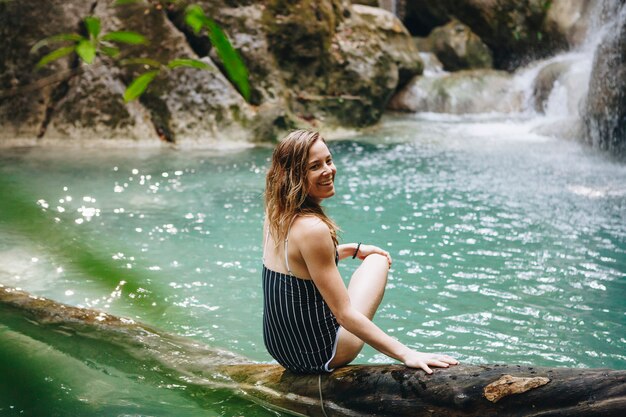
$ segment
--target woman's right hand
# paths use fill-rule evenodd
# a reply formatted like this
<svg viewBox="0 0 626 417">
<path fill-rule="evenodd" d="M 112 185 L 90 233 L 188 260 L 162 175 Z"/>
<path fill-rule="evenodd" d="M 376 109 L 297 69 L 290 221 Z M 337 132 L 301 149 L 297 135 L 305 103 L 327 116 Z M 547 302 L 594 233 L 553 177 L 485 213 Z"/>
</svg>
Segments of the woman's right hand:
<svg viewBox="0 0 626 417">
<path fill-rule="evenodd" d="M 446 368 L 450 365 L 456 365 L 460 362 L 448 355 L 442 354 L 438 354 L 424 353 L 411 350 L 403 357 L 402 361 L 407 367 L 423 369 L 427 374 L 432 374 L 432 371 L 429 366 Z"/>
</svg>

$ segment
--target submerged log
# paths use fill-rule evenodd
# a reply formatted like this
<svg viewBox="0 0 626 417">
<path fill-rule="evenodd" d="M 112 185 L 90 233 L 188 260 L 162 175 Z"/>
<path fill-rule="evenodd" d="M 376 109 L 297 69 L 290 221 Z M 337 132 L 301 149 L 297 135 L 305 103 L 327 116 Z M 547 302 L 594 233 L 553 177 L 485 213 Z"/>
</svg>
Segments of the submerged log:
<svg viewBox="0 0 626 417">
<path fill-rule="evenodd" d="M 295 375 L 277 365 L 249 363 L 245 358 L 217 349 L 213 349 L 191 340 L 163 333 L 131 320 L 120 318 L 97 311 L 68 306 L 0 285 L 0 323 L 22 334 L 45 343 L 80 360 L 94 357 L 129 372 L 157 373 L 160 379 L 173 380 L 188 387 L 189 395 L 220 389 L 227 389 L 270 408 L 278 409 L 296 415 L 323 416 L 492 416 L 623 416 L 626 409 L 626 371 L 496 365 L 460 365 L 446 369 L 435 369 L 432 375 L 397 365 L 356 365 L 343 367 L 330 374 L 318 375 Z"/>
</svg>

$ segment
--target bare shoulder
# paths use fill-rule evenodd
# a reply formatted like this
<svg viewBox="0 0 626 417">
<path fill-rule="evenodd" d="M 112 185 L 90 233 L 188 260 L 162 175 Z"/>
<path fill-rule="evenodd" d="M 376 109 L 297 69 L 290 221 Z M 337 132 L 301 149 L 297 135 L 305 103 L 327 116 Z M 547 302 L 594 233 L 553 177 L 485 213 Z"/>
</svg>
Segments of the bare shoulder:
<svg viewBox="0 0 626 417">
<path fill-rule="evenodd" d="M 305 216 L 298 216 L 292 226 L 292 234 L 298 238 L 310 240 L 316 240 L 324 242 L 328 240 L 332 242 L 332 240 L 329 227 L 320 219 L 316 216 L 312 215 L 307 215 Z"/>
</svg>

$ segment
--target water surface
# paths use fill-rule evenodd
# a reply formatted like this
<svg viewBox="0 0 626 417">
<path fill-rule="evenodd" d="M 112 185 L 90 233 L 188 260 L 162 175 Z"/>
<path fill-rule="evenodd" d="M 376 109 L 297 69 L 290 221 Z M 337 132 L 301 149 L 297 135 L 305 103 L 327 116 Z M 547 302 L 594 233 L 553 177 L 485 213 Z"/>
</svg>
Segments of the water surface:
<svg viewBox="0 0 626 417">
<path fill-rule="evenodd" d="M 382 127 L 369 134 L 330 143 L 338 170 L 336 181 L 337 195 L 326 203 L 328 213 L 342 226 L 341 241 L 374 243 L 390 251 L 394 260 L 385 297 L 374 322 L 413 349 L 448 352 L 466 363 L 498 363 L 626 369 L 626 165 L 579 144 L 532 133 L 537 120 L 497 116 L 459 117 L 426 115 L 387 117 Z M 261 331 L 261 254 L 262 194 L 271 148 L 256 148 L 230 152 L 155 150 L 110 151 L 27 149 L 5 152 L 0 158 L 0 173 L 23 190 L 65 230 L 79 233 L 85 245 L 144 278 L 136 291 L 125 290 L 124 277 L 114 284 L 94 280 L 59 257 L 45 244 L 53 237 L 26 238 L 4 223 L 0 224 L 0 282 L 69 304 L 102 309 L 265 362 L 271 359 L 264 350 Z M 197 402 L 179 394 L 185 387 L 155 386 L 55 353 L 44 355 L 50 348 L 0 326 L 0 369 L 15 363 L 23 376 L 23 385 L 0 384 L 0 410 L 10 416 L 28 408 L 27 392 L 38 392 L 59 416 L 73 412 L 96 415 L 198 415 L 272 415 L 268 410 L 221 392 Z M 366 347 L 358 363 L 386 363 L 391 360 Z M 345 259 L 339 268 L 346 282 L 358 262 Z"/>
</svg>

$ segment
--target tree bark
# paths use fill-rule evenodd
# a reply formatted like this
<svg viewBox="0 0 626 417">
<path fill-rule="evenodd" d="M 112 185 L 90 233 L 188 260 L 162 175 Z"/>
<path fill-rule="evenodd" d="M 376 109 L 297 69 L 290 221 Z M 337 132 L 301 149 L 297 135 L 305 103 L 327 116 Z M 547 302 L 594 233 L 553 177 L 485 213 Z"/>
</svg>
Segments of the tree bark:
<svg viewBox="0 0 626 417">
<path fill-rule="evenodd" d="M 192 340 L 162 333 L 136 322 L 96 311 L 68 306 L 0 285 L 0 323 L 22 334 L 43 342 L 78 359 L 98 358 L 127 372 L 157 373 L 159 378 L 186 384 L 190 397 L 218 389 L 227 389 L 270 408 L 277 409 L 296 415 L 321 416 L 537 416 L 624 416 L 626 411 L 626 370 L 533 367 L 509 365 L 460 365 L 445 369 L 435 369 L 432 375 L 399 365 L 357 365 L 342 367 L 329 374 L 317 375 L 299 375 L 288 372 L 278 365 L 245 363 L 246 359 L 231 353 L 205 346 Z"/>
</svg>

